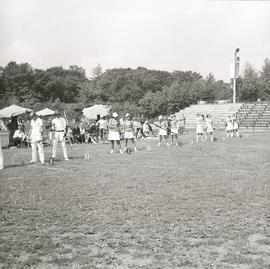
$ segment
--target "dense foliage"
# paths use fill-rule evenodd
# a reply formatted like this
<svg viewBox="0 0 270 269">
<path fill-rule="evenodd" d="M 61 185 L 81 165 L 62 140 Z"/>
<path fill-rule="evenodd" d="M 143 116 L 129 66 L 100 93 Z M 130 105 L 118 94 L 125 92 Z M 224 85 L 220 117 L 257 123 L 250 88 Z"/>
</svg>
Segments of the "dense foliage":
<svg viewBox="0 0 270 269">
<path fill-rule="evenodd" d="M 149 70 L 143 67 L 138 67 L 137 69 L 125 68 L 111 69 L 103 72 L 100 65 L 95 68 L 91 78 L 87 77 L 84 69 L 77 66 L 71 66 L 67 69 L 61 67 L 52 67 L 45 70 L 35 69 L 28 63 L 19 64 L 15 62 L 10 62 L 4 67 L 0 67 L 0 108 L 12 103 L 23 105 L 36 109 L 44 108 L 46 106 L 53 108 L 64 108 L 71 113 L 74 111 L 80 112 L 83 107 L 91 105 L 95 103 L 111 104 L 115 110 L 124 112 L 128 111 L 134 114 L 139 114 L 143 113 L 148 117 L 153 117 L 161 113 L 166 114 L 175 112 L 200 100 L 211 102 L 218 99 L 231 99 L 232 93 L 230 85 L 221 81 L 217 81 L 211 73 L 204 79 L 199 73 L 190 71 L 176 71 L 172 72 L 153 70 Z M 259 98 L 263 100 L 269 100 L 270 96 L 270 62 L 267 58 L 261 71 L 257 72 L 249 64 L 245 69 L 244 76 L 238 80 L 238 101 L 255 101 Z"/>
</svg>

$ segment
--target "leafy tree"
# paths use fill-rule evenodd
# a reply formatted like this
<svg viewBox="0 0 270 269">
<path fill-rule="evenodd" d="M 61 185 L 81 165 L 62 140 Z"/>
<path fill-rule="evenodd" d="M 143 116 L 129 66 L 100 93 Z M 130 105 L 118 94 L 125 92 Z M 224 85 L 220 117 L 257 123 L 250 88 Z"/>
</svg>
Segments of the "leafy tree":
<svg viewBox="0 0 270 269">
<path fill-rule="evenodd" d="M 255 69 L 249 64 L 246 64 L 244 71 L 243 77 L 241 77 L 238 81 L 238 97 L 239 101 L 245 101 L 252 102 L 256 101 L 259 97 L 260 89 L 260 85 L 259 76 Z"/>
<path fill-rule="evenodd" d="M 94 68 L 93 68 L 92 72 L 92 76 L 94 79 L 98 77 L 102 74 L 102 68 L 100 64 L 99 64 Z"/>
<path fill-rule="evenodd" d="M 200 92 L 200 99 L 209 103 L 213 102 L 216 98 L 215 90 L 216 86 L 216 82 L 213 74 L 210 73 L 206 78 L 203 89 Z"/>
<path fill-rule="evenodd" d="M 261 87 L 260 92 L 260 97 L 262 100 L 266 100 L 270 101 L 270 62 L 269 58 L 266 58 L 263 65 L 262 70 L 260 73 L 260 83 Z"/>
</svg>

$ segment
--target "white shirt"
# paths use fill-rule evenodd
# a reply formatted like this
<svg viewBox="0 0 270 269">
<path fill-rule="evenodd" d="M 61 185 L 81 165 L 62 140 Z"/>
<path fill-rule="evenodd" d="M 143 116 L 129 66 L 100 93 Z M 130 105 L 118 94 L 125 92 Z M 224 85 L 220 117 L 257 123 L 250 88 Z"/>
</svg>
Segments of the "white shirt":
<svg viewBox="0 0 270 269">
<path fill-rule="evenodd" d="M 97 123 L 98 126 L 99 124 L 99 128 L 102 129 L 106 129 L 108 125 L 108 121 L 105 119 L 100 119 Z"/>
<path fill-rule="evenodd" d="M 24 139 L 25 137 L 25 135 L 23 131 L 21 130 L 16 130 L 13 136 L 13 138 L 19 138 Z"/>
<path fill-rule="evenodd" d="M 31 122 L 31 140 L 41 140 L 42 138 L 42 131 L 43 123 L 41 119 L 39 118 L 34 119 L 36 120 L 32 119 Z"/>
<path fill-rule="evenodd" d="M 66 129 L 66 120 L 62 117 L 58 117 L 60 118 L 54 118 L 52 121 L 53 130 L 58 131 L 65 131 Z"/>
</svg>

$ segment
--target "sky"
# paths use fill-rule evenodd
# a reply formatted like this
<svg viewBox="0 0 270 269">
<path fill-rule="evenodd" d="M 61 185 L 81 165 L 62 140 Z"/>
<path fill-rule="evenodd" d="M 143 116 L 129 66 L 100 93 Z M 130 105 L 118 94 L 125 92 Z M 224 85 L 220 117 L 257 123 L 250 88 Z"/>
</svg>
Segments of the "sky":
<svg viewBox="0 0 270 269">
<path fill-rule="evenodd" d="M 204 76 L 212 72 L 218 80 L 230 81 L 230 68 L 235 48 L 240 47 L 241 72 L 247 62 L 259 70 L 262 66 L 266 57 L 270 57 L 270 1 L 182 0 L 0 0 L 0 66 L 5 66 L 8 62 L 13 61 L 20 63 L 28 62 L 35 68 L 45 69 L 54 66 L 62 66 L 66 68 L 72 65 L 82 66 L 90 77 L 93 68 L 100 64 L 103 70 L 114 68 L 135 68 L 142 66 L 151 69 L 171 71 L 178 70 L 185 71 L 190 70 L 199 72 Z"/>
</svg>

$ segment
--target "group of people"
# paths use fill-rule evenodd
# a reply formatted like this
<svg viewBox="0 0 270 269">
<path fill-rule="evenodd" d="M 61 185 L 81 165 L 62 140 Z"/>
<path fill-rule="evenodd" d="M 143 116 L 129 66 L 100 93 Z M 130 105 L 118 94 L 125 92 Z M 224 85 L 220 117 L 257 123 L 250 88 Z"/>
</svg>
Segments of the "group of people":
<svg viewBox="0 0 270 269">
<path fill-rule="evenodd" d="M 73 142 L 78 143 L 108 143 L 109 125 L 109 121 L 106 116 L 101 116 L 98 120 L 87 122 L 73 123 L 68 128 L 67 134 Z M 132 123 L 134 132 L 134 136 L 136 139 L 143 138 L 153 135 L 153 131 L 151 126 L 148 121 L 140 121 L 132 119 Z M 124 140 L 124 119 L 120 117 L 119 122 L 120 138 Z"/>
<path fill-rule="evenodd" d="M 43 140 L 45 139 L 43 134 L 44 130 L 43 120 L 37 116 L 33 111 L 30 115 L 30 128 L 29 133 L 25 136 L 28 143 L 30 143 L 32 151 L 32 157 L 30 163 L 37 163 L 37 153 L 38 151 L 40 161 L 43 165 L 45 162 Z M 52 126 L 51 127 L 53 144 L 52 153 L 52 158 L 55 159 L 57 155 L 57 151 L 58 143 L 61 143 L 64 157 L 65 161 L 69 160 L 67 152 L 66 141 L 66 136 L 67 124 L 65 119 L 59 114 L 61 113 L 56 113 L 55 118 L 51 122 Z M 0 138 L 0 171 L 4 166 L 4 161 L 1 142 L 1 136 Z M 2 120 L 0 122 L 0 129 L 4 129 L 5 131 L 9 130 Z M 20 127 L 17 132 L 22 131 Z M 12 137 L 17 133 L 15 131 Z M 23 125 L 18 125 L 21 126 Z"/>
<path fill-rule="evenodd" d="M 210 114 L 205 115 L 207 116 L 202 115 L 204 114 L 198 113 L 196 119 L 196 142 L 198 142 L 200 137 L 203 142 L 207 141 L 209 135 L 211 141 L 214 141 L 213 133 L 214 129 L 214 123 L 215 125 L 213 118 Z M 226 119 L 225 124 L 226 134 L 227 132 L 226 138 L 233 138 L 235 134 L 238 139 L 239 137 L 239 124 L 237 119 L 235 115 L 231 116 L 229 115 Z"/>
<path fill-rule="evenodd" d="M 114 153 L 116 144 L 121 154 L 127 151 L 130 142 L 135 152 L 137 149 L 136 142 L 139 137 L 144 138 L 151 135 L 154 136 L 152 128 L 148 121 L 144 121 L 140 122 L 133 119 L 129 113 L 126 113 L 125 117 L 120 119 L 118 114 L 114 112 L 109 120 L 104 116 L 89 125 L 88 129 L 84 128 L 82 124 L 77 124 L 72 128 L 67 126 L 66 120 L 60 113 L 56 113 L 54 118 L 50 122 L 50 138 L 52 142 L 52 158 L 55 159 L 57 155 L 57 148 L 59 143 L 61 143 L 64 159 L 69 160 L 67 151 L 66 140 L 72 137 L 80 142 L 90 139 L 93 143 L 109 141 L 111 145 L 110 153 Z M 33 112 L 30 115 L 30 130 L 28 134 L 24 134 L 24 123 L 19 124 L 18 130 L 12 133 L 12 137 L 14 141 L 26 141 L 31 145 L 32 151 L 32 158 L 30 163 L 37 163 L 37 151 L 39 154 L 40 163 L 45 163 L 44 152 L 44 135 L 43 133 L 44 127 L 42 119 Z M 179 136 L 181 126 L 185 126 L 185 121 L 184 117 L 180 120 L 176 118 L 176 114 L 169 117 L 160 115 L 157 123 L 151 123 L 158 128 L 158 142 L 157 146 L 161 146 L 163 140 L 167 146 L 180 145 Z M 199 142 L 199 137 L 204 143 L 210 136 L 210 141 L 214 141 L 213 133 L 214 129 L 214 122 L 213 118 L 210 114 L 204 115 L 198 113 L 196 119 L 196 142 Z M 227 138 L 231 138 L 235 135 L 239 138 L 239 127 L 238 122 L 235 116 L 227 116 L 225 125 L 227 134 Z M 0 139 L 0 169 L 3 169 L 3 155 Z M 9 130 L 1 120 L 0 122 L 0 129 Z M 124 147 L 121 146 L 121 140 L 124 140 Z"/>
<path fill-rule="evenodd" d="M 134 151 L 137 151 L 135 139 L 139 132 L 141 132 L 143 138 L 151 134 L 153 135 L 153 131 L 151 126 L 149 122 L 145 121 L 142 125 L 142 127 L 138 126 L 136 127 L 135 123 L 132 119 L 129 113 L 126 114 L 124 119 L 122 123 L 119 119 L 118 114 L 114 112 L 111 119 L 109 120 L 108 125 L 109 134 L 108 135 L 108 140 L 111 141 L 111 149 L 110 153 L 114 153 L 115 144 L 119 145 L 119 152 L 122 153 L 127 150 L 129 141 L 133 144 Z M 178 146 L 180 142 L 178 137 L 180 128 L 180 120 L 176 119 L 176 115 L 171 115 L 168 119 L 164 116 L 160 115 L 158 123 L 153 123 L 158 129 L 158 135 L 159 141 L 157 146 L 161 146 L 162 141 L 165 140 L 167 146 L 170 146 L 174 144 Z M 121 143 L 121 137 L 120 136 L 122 130 L 123 136 L 125 143 L 124 150 L 122 150 Z M 169 140 L 171 137 L 171 143 Z"/>
</svg>

